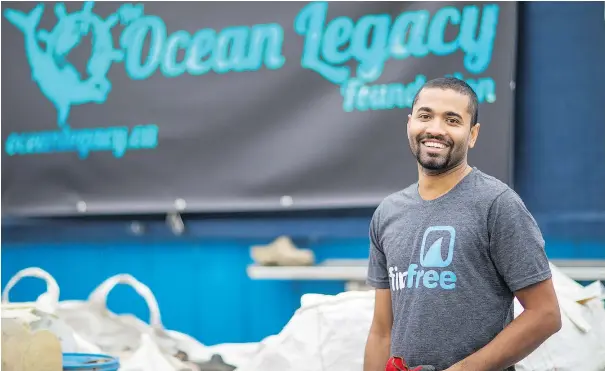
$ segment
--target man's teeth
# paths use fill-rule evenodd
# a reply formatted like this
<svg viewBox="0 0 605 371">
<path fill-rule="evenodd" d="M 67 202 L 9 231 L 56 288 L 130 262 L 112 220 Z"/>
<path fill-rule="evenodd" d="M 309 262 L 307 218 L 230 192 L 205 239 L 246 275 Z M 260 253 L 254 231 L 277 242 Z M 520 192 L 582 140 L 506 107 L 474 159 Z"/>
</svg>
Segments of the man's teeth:
<svg viewBox="0 0 605 371">
<path fill-rule="evenodd" d="M 425 142 L 424 145 L 428 147 L 439 148 L 445 148 L 445 145 L 441 144 L 442 143 L 430 142 Z"/>
</svg>

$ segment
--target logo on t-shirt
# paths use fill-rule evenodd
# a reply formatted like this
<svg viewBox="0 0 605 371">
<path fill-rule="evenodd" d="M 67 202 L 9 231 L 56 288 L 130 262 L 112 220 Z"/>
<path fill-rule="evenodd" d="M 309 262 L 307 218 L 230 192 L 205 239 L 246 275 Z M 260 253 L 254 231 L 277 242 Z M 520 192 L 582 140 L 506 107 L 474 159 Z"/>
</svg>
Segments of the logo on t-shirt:
<svg viewBox="0 0 605 371">
<path fill-rule="evenodd" d="M 425 231 L 422 242 L 419 259 L 420 265 L 411 263 L 406 271 L 399 271 L 398 267 L 389 267 L 389 275 L 391 282 L 391 289 L 395 291 L 406 289 L 420 288 L 433 289 L 439 287 L 442 289 L 449 290 L 455 289 L 455 284 L 457 279 L 456 275 L 453 271 L 446 269 L 452 264 L 454 250 L 456 233 L 454 228 L 450 226 L 431 226 Z"/>
</svg>

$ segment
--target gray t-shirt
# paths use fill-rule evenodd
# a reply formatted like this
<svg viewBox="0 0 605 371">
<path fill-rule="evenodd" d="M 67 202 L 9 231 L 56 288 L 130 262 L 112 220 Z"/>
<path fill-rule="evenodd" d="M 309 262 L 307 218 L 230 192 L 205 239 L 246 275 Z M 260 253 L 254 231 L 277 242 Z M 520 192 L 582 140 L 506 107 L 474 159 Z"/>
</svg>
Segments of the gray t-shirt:
<svg viewBox="0 0 605 371">
<path fill-rule="evenodd" d="M 504 183 L 474 168 L 451 191 L 437 199 L 426 201 L 419 196 L 417 183 L 384 199 L 375 212 L 370 225 L 370 248 L 368 284 L 376 288 L 391 289 L 394 322 L 391 339 L 391 352 L 393 356 L 401 356 L 411 365 L 433 365 L 439 370 L 443 370 L 485 346 L 513 320 L 513 292 L 552 277 L 544 248 L 544 241 L 538 226 L 518 195 Z"/>
</svg>

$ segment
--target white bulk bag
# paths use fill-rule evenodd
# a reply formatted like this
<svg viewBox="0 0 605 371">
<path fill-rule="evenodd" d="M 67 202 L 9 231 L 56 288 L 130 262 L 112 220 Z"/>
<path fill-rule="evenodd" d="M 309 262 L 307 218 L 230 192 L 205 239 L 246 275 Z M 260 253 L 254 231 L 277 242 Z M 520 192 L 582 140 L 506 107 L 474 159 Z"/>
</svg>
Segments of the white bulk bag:
<svg viewBox="0 0 605 371">
<path fill-rule="evenodd" d="M 553 282 L 562 314 L 562 329 L 552 336 L 530 355 L 516 365 L 517 371 L 600 371 L 605 370 L 605 308 L 599 294 L 594 294 L 594 288 L 603 286 L 599 281 L 589 287 L 584 287 L 564 274 L 555 266 L 551 264 Z M 520 303 L 515 298 L 515 317 L 521 314 L 523 309 Z"/>
<path fill-rule="evenodd" d="M 192 337 L 186 334 L 171 330 L 165 330 L 171 339 L 175 340 L 177 344 L 177 348 L 181 351 L 187 354 L 189 360 L 197 363 L 209 361 L 213 354 L 220 354 L 224 362 L 237 368 L 242 367 L 257 355 L 263 343 L 226 343 L 209 346 L 204 345 Z"/>
<path fill-rule="evenodd" d="M 328 295 L 308 294 L 301 297 L 301 306 L 279 334 L 263 340 L 256 356 L 240 366 L 236 371 L 284 371 L 316 371 L 333 370 L 362 371 L 364 350 L 373 314 L 374 291 L 357 292 L 349 291 L 334 296 Z"/>
<path fill-rule="evenodd" d="M 174 357 L 178 351 L 176 342 L 167 335 L 162 324 L 158 303 L 151 290 L 145 285 L 128 274 L 119 274 L 106 280 L 91 293 L 87 301 L 78 301 L 62 302 L 57 312 L 63 318 L 84 337 L 98 346 L 104 352 L 120 359 L 120 371 L 183 371 L 192 369 Z M 107 309 L 107 298 L 112 289 L 119 284 L 125 284 L 131 286 L 145 301 L 148 307 L 150 315 L 150 325 L 131 315 L 117 315 Z"/>
<path fill-rule="evenodd" d="M 139 343 L 139 347 L 131 355 L 120 359 L 120 367 L 119 371 L 194 371 L 195 367 L 186 364 L 166 352 L 159 346 L 153 333 L 150 331 L 142 334 Z"/>
<path fill-rule="evenodd" d="M 62 351 L 66 353 L 82 352 L 87 353 L 94 353 L 100 351 L 97 347 L 84 339 L 71 327 L 62 319 L 55 314 L 59 305 L 60 289 L 55 279 L 48 272 L 36 267 L 30 267 L 20 271 L 11 278 L 5 287 L 2 293 L 2 318 L 16 320 L 25 325 L 30 331 L 34 332 L 38 330 L 47 330 L 53 333 L 60 340 Z M 27 277 L 31 277 L 41 279 L 46 282 L 46 292 L 40 295 L 35 302 L 13 303 L 9 303 L 9 294 L 11 290 L 20 280 Z"/>
<path fill-rule="evenodd" d="M 236 371 L 244 368 L 244 366 L 257 356 L 264 346 L 275 337 L 271 336 L 259 343 L 227 343 L 219 344 L 207 347 L 207 351 L 211 354 L 220 354 L 224 362 L 237 368 Z"/>
<path fill-rule="evenodd" d="M 96 288 L 89 296 L 87 300 L 75 300 L 63 301 L 57 309 L 57 314 L 79 333 L 83 338 L 99 347 L 104 354 L 118 355 L 124 352 L 130 352 L 138 348 L 142 331 L 146 325 L 140 321 L 133 320 L 125 322 L 126 315 L 119 316 L 107 309 L 106 304 L 106 297 L 116 285 L 131 281 L 127 275 L 117 275 L 107 279 Z"/>
</svg>

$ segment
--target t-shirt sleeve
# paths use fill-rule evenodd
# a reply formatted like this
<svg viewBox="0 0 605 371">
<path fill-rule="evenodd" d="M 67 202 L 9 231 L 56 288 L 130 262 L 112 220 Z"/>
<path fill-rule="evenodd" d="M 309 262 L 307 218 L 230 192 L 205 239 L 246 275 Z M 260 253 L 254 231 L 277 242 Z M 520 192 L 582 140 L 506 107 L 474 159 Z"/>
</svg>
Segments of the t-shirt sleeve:
<svg viewBox="0 0 605 371">
<path fill-rule="evenodd" d="M 488 219 L 488 225 L 490 233 L 490 254 L 496 268 L 508 286 L 510 290 L 514 292 L 547 279 L 551 277 L 549 262 L 545 252 L 545 243 L 538 225 L 520 198 L 512 189 L 508 189 L 499 196 L 492 204 Z"/>
<path fill-rule="evenodd" d="M 387 266 L 387 262 L 385 254 L 380 243 L 379 230 L 378 224 L 379 220 L 380 206 L 374 214 L 370 223 L 369 234 L 370 245 L 369 252 L 369 259 L 368 274 L 366 282 L 369 286 L 380 289 L 386 289 L 390 287 Z"/>
</svg>

